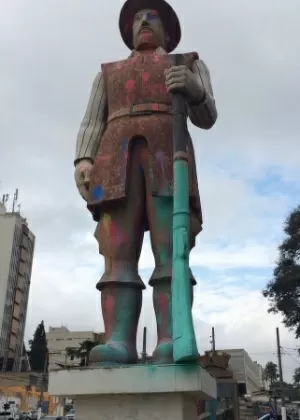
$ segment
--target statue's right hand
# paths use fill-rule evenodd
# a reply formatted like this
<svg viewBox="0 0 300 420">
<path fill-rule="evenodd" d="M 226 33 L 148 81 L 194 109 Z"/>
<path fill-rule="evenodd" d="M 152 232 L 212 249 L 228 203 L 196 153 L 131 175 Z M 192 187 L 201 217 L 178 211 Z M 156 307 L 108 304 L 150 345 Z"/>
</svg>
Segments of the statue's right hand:
<svg viewBox="0 0 300 420">
<path fill-rule="evenodd" d="M 78 190 L 83 199 L 86 201 L 88 200 L 89 192 L 90 180 L 90 176 L 93 165 L 91 161 L 87 159 L 82 159 L 76 164 L 75 169 L 75 179 Z"/>
</svg>

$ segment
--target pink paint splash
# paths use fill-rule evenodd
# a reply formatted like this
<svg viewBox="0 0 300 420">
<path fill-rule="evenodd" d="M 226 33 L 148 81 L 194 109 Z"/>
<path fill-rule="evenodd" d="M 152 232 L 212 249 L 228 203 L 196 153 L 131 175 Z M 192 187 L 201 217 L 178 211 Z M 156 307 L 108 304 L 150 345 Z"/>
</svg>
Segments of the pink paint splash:
<svg viewBox="0 0 300 420">
<path fill-rule="evenodd" d="M 143 31 L 141 35 L 142 35 L 143 42 L 147 43 L 148 42 L 150 37 L 152 34 L 150 31 Z"/>
<path fill-rule="evenodd" d="M 135 88 L 135 81 L 133 80 L 127 80 L 125 84 L 125 90 L 127 93 L 131 93 Z"/>
<path fill-rule="evenodd" d="M 160 293 L 159 298 L 159 305 L 161 313 L 161 322 L 162 320 L 161 329 L 163 334 L 165 334 L 167 333 L 168 323 L 168 299 L 166 295 L 162 293 Z"/>
<path fill-rule="evenodd" d="M 115 307 L 115 297 L 111 295 L 107 296 L 106 295 L 105 304 L 105 309 L 110 313 L 112 313 L 114 311 Z"/>
<path fill-rule="evenodd" d="M 146 72 L 143 72 L 142 75 L 142 79 L 144 83 L 147 83 L 149 81 L 150 77 L 150 73 Z"/>
<path fill-rule="evenodd" d="M 116 223 L 112 222 L 111 222 L 109 226 L 109 238 L 112 244 L 115 246 L 125 245 L 128 241 L 128 234 L 121 231 L 118 227 Z"/>
<path fill-rule="evenodd" d="M 115 301 L 115 297 L 112 295 L 108 295 L 106 294 L 103 304 L 103 311 L 106 333 L 107 340 L 109 340 L 112 335 L 113 328 L 114 322 L 115 306 L 116 302 Z"/>
</svg>

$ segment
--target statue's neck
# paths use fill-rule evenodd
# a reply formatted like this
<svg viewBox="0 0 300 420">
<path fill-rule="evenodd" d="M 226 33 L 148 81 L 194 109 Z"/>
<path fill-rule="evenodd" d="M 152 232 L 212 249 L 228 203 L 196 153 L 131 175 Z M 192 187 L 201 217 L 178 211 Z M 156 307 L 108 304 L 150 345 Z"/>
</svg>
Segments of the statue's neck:
<svg viewBox="0 0 300 420">
<path fill-rule="evenodd" d="M 152 48 L 142 49 L 132 50 L 132 53 L 130 54 L 130 58 L 131 57 L 137 54 L 154 54 L 161 55 L 165 55 L 168 53 L 161 47 L 155 47 L 157 48 Z"/>
</svg>

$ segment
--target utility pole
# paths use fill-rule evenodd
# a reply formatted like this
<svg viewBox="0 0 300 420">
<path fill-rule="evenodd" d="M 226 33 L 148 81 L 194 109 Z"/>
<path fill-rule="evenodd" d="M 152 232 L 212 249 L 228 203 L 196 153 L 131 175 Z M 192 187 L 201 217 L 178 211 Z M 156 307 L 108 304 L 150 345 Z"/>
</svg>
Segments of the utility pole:
<svg viewBox="0 0 300 420">
<path fill-rule="evenodd" d="M 281 408 L 282 420 L 286 420 L 286 416 L 285 397 L 284 392 L 283 375 L 282 368 L 281 349 L 279 332 L 279 328 L 276 328 L 277 348 L 278 362 L 279 372 L 280 384 L 282 397 L 280 398 L 282 399 Z"/>
<path fill-rule="evenodd" d="M 146 362 L 147 351 L 146 347 L 147 335 L 147 329 L 148 328 L 144 327 L 143 332 L 143 341 L 142 358 L 142 363 L 145 364 Z"/>
<path fill-rule="evenodd" d="M 212 346 L 212 351 L 215 352 L 215 334 L 214 327 L 212 327 L 212 342 L 211 340 Z"/>
<path fill-rule="evenodd" d="M 42 403 L 44 399 L 44 395 L 46 378 L 48 363 L 49 352 L 47 350 L 45 357 L 44 370 L 43 368 L 42 378 L 41 389 L 39 403 L 40 401 L 40 407 L 38 410 L 38 420 L 40 420 L 42 411 Z"/>
</svg>

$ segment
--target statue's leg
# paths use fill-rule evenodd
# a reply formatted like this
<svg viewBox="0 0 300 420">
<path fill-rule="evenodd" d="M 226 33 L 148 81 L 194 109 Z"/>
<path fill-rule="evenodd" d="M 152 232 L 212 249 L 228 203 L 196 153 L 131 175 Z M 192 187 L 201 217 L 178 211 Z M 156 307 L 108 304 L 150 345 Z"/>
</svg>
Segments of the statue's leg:
<svg viewBox="0 0 300 420">
<path fill-rule="evenodd" d="M 105 344 L 99 345 L 92 349 L 89 359 L 90 364 L 108 363 L 132 364 L 137 363 L 136 336 L 142 301 L 142 290 L 146 287 L 138 274 L 138 262 L 140 255 L 144 233 L 145 211 L 145 191 L 144 180 L 140 168 L 140 156 L 138 148 L 133 148 L 130 158 L 130 163 L 128 175 L 128 189 L 126 198 L 106 205 L 102 209 L 102 215 L 95 232 L 95 236 L 99 244 L 99 252 L 104 256 L 105 264 L 105 271 L 96 288 L 101 291 L 101 299 L 102 311 L 105 329 L 106 340 Z"/>
<path fill-rule="evenodd" d="M 141 310 L 142 300 L 142 289 L 125 286 L 121 284 L 111 284 L 104 286 L 101 292 L 101 301 L 102 311 L 105 329 L 106 340 L 106 344 L 101 344 L 93 348 L 90 354 L 89 360 L 89 364 L 105 363 L 128 364 L 136 364 L 138 357 L 136 347 L 136 335 L 139 318 Z"/>
<path fill-rule="evenodd" d="M 157 345 L 152 357 L 154 363 L 173 363 L 172 322 L 171 290 L 172 268 L 172 254 L 173 232 L 172 228 L 173 208 L 173 197 L 150 197 L 147 200 L 147 210 L 149 222 L 152 248 L 155 260 L 155 268 L 149 283 L 153 288 L 153 301 L 157 324 Z M 192 224 L 191 222 L 190 237 L 190 249 L 192 249 L 195 243 L 195 236 L 193 233 Z M 190 270 L 191 289 L 196 282 Z"/>
</svg>

